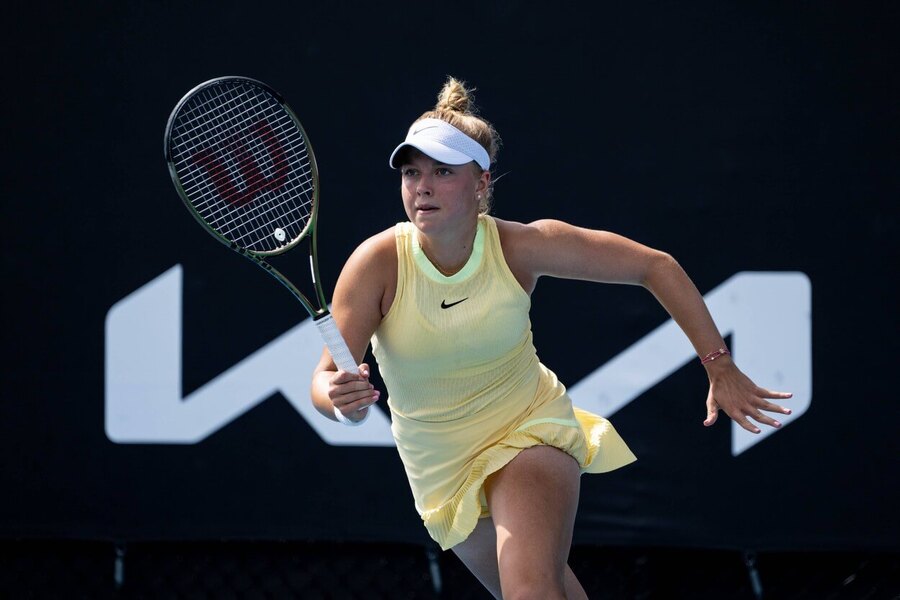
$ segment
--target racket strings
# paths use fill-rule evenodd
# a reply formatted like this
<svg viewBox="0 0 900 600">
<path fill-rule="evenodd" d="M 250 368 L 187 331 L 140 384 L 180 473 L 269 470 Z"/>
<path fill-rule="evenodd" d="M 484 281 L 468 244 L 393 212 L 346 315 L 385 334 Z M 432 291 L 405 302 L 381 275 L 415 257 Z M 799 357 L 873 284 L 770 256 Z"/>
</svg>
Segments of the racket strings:
<svg viewBox="0 0 900 600">
<path fill-rule="evenodd" d="M 216 155 L 213 160 L 214 164 L 207 170 L 214 179 L 222 171 L 243 169 L 244 165 L 235 164 L 233 153 L 228 152 L 224 142 L 235 135 L 249 139 L 249 117 L 260 117 L 258 105 L 253 107 L 257 114 L 247 113 L 242 123 L 237 121 L 239 114 L 235 113 L 234 101 L 230 101 L 222 107 L 231 106 L 229 110 L 220 111 L 215 121 L 211 116 L 212 111 L 207 111 L 198 115 L 192 110 L 185 110 L 186 115 L 191 116 L 193 121 L 200 124 L 191 131 L 198 133 L 192 137 L 176 142 L 185 146 L 184 158 L 175 164 L 189 170 L 195 168 L 199 170 L 203 165 L 197 164 L 194 158 L 199 154 L 209 152 L 209 141 L 212 140 L 212 148 L 216 150 Z M 224 131 L 221 127 L 220 119 L 231 119 L 231 131 Z M 245 162 L 253 158 L 252 153 L 242 153 Z M 206 183 L 206 178 L 197 178 L 198 186 Z M 196 108 L 206 108 L 205 104 L 198 104 Z M 188 193 L 193 193 L 193 189 L 187 188 Z M 232 201 L 227 196 L 225 200 Z"/>
<path fill-rule="evenodd" d="M 288 213 L 284 209 L 298 194 L 304 197 L 309 197 L 307 201 L 299 205 L 302 215 L 298 221 L 305 222 L 309 215 L 308 209 L 311 202 L 311 195 L 313 191 L 313 182 L 309 171 L 307 154 L 304 146 L 302 153 L 298 151 L 298 157 L 305 166 L 297 178 L 286 182 L 287 187 L 281 195 L 281 201 L 277 203 L 271 201 L 267 204 L 257 203 L 253 210 L 281 211 L 282 216 Z M 208 190 L 195 205 L 202 213 L 208 208 L 218 212 L 217 216 L 210 220 L 210 224 L 230 234 L 232 230 L 228 229 L 227 224 L 234 222 L 234 216 L 241 207 L 236 205 L 231 196 L 225 195 L 218 195 L 212 190 Z M 244 166 L 232 158 L 223 161 L 222 169 L 232 172 L 241 170 Z M 266 179 L 265 173 L 260 170 L 253 179 L 245 179 L 246 188 L 251 190 L 258 185 L 258 182 Z M 273 172 L 281 171 L 285 167 L 273 162 Z M 255 155 L 259 152 L 258 148 L 251 147 L 251 153 Z M 298 178 L 303 184 L 298 191 L 296 182 Z M 235 190 L 232 195 L 240 193 L 240 190 Z M 294 150 L 293 145 L 289 145 L 289 150 Z M 253 159 L 245 157 L 244 162 Z M 222 212 L 222 207 L 226 208 L 227 212 Z M 217 202 L 220 198 L 226 202 Z M 292 210 L 298 207 L 290 206 Z M 213 172 L 210 176 L 215 177 Z"/>
<path fill-rule="evenodd" d="M 279 101 L 264 90 L 243 83 L 238 85 L 212 86 L 201 91 L 185 103 L 176 119 L 171 136 L 173 162 L 186 196 L 202 218 L 227 239 L 255 251 L 272 251 L 303 234 L 311 216 L 315 182 L 304 136 Z M 286 234 L 279 240 L 272 235 L 278 227 Z"/>
<path fill-rule="evenodd" d="M 245 168 L 243 165 L 235 161 L 236 153 L 225 153 L 219 152 L 217 158 L 220 162 L 219 168 L 223 168 L 232 172 L 241 170 Z M 222 229 L 230 235 L 234 234 L 235 228 L 227 228 L 223 227 L 223 221 L 227 222 L 233 220 L 233 215 L 236 211 L 232 206 L 232 210 L 224 213 L 220 209 L 218 218 L 212 220 L 214 221 L 213 225 Z M 243 152 L 244 161 L 253 160 L 254 156 L 267 156 L 266 152 L 260 152 L 260 147 L 265 140 L 261 140 L 256 137 L 254 146 L 249 147 L 248 152 Z M 257 226 L 249 229 L 244 235 L 240 236 L 242 243 L 250 237 L 264 229 L 268 229 L 268 223 L 257 223 Z M 236 119 L 235 109 L 247 108 L 237 106 L 233 98 L 227 105 L 229 109 L 223 112 L 226 118 Z M 269 206 L 278 216 L 284 216 L 284 200 L 280 203 Z M 208 193 L 204 199 L 197 202 L 198 208 L 202 210 L 210 203 L 209 200 L 213 198 L 214 194 Z M 284 133 L 284 127 L 283 122 L 287 121 L 290 125 L 294 125 L 282 110 L 283 119 L 275 126 L 279 129 L 279 133 Z M 245 181 L 246 189 L 252 190 L 258 183 L 252 179 Z M 221 142 L 222 134 L 230 135 L 232 131 L 223 131 L 217 127 L 216 134 Z M 255 105 L 251 106 L 250 110 L 260 113 L 260 106 L 263 102 L 257 101 Z M 256 171 L 256 178 L 261 179 L 265 177 L 265 173 L 258 169 Z M 276 117 L 272 113 L 271 107 L 265 107 L 269 109 L 262 113 L 263 115 Z M 242 130 L 246 130 L 248 119 L 245 117 L 240 125 Z M 199 116 L 209 119 L 211 111 L 207 111 Z M 281 165 L 273 164 L 276 175 L 278 171 L 282 170 Z M 233 200 L 227 196 L 222 198 L 231 204 L 234 204 Z M 307 193 L 312 190 L 310 185 L 300 193 Z M 221 203 L 215 203 L 214 207 L 222 207 L 227 205 Z M 258 221 L 257 215 L 251 214 L 252 221 Z M 309 179 L 308 171 L 303 174 L 305 179 Z M 303 216 L 295 221 L 303 221 L 307 218 Z M 305 146 L 304 151 L 300 156 L 305 160 Z M 239 131 L 239 134 L 246 135 L 247 131 Z M 292 143 L 289 147 L 290 150 L 295 150 Z M 260 210 L 266 207 L 259 204 Z M 208 130 L 205 134 L 209 135 Z M 215 176 L 215 172 L 211 173 Z M 300 140 L 302 144 L 302 138 Z"/>
<path fill-rule="evenodd" d="M 234 214 L 241 212 L 229 196 L 222 197 L 228 204 L 221 202 L 210 202 L 217 195 L 212 191 L 197 201 L 197 208 L 206 213 L 209 204 L 215 211 L 215 216 L 205 215 L 210 220 L 212 225 L 220 229 L 230 237 L 239 237 L 242 244 L 247 245 L 247 240 L 263 230 L 268 234 L 271 228 L 269 223 L 260 221 L 259 214 L 262 210 L 268 209 L 273 216 L 284 217 L 287 213 L 285 206 L 286 200 L 276 203 L 269 202 L 268 207 L 258 201 L 243 220 L 235 220 Z M 238 155 L 232 154 L 218 157 L 223 164 L 225 169 L 232 171 L 238 171 L 245 168 L 233 158 Z M 261 155 L 265 157 L 267 153 L 261 152 L 260 143 L 256 143 L 243 154 L 245 161 L 254 158 L 250 155 Z M 245 179 L 245 188 L 250 191 L 258 185 L 254 179 Z M 282 164 L 273 164 L 275 176 L 282 170 Z M 242 224 L 247 231 L 243 235 L 235 235 L 235 231 L 241 229 Z M 289 222 L 302 221 L 307 218 L 305 214 Z M 257 169 L 256 174 L 257 179 L 266 176 Z M 289 192 L 296 189 L 296 185 L 290 185 L 285 191 Z M 305 193 L 311 192 L 311 186 L 307 185 L 303 191 Z M 303 172 L 303 179 L 309 180 L 309 173 Z M 239 227 L 227 227 L 232 221 Z M 288 228 L 289 224 L 282 219 L 282 224 Z M 290 195 L 281 197 L 289 199 Z M 305 159 L 305 154 L 300 156 Z M 216 172 L 212 172 L 213 178 Z"/>
<path fill-rule="evenodd" d="M 233 157 L 235 153 L 226 152 L 224 148 L 218 146 L 216 160 L 219 164 L 214 168 L 220 170 L 224 167 L 233 169 L 231 170 L 243 168 L 244 164 L 236 164 Z M 251 116 L 256 117 L 261 116 L 257 106 L 251 108 L 257 109 L 257 114 L 253 115 L 246 115 L 244 121 L 241 123 L 242 127 L 233 132 L 241 136 L 249 137 L 249 131 L 253 125 L 247 117 Z M 190 140 L 186 140 L 179 143 L 186 144 L 197 140 L 204 141 L 209 140 L 212 135 L 207 131 L 203 131 L 204 136 L 198 135 Z M 185 153 L 187 157 L 179 163 L 184 164 L 188 162 L 190 158 L 198 153 L 197 149 L 198 145 L 194 144 L 189 153 Z M 290 120 L 285 113 L 280 114 L 274 113 L 269 106 L 270 111 L 264 116 L 271 116 L 277 119 L 281 119 Z M 233 114 L 233 111 L 227 111 L 220 115 L 224 118 L 236 119 L 237 115 Z M 224 138 L 221 130 L 216 134 L 218 138 L 215 142 L 222 146 L 222 142 Z M 255 158 L 247 153 L 242 153 L 245 163 Z M 202 118 L 207 118 L 208 113 L 200 116 Z M 232 132 L 223 132 L 230 137 Z M 188 164 L 186 168 L 191 168 L 191 166 L 198 166 Z M 205 150 L 199 150 L 200 153 Z"/>
</svg>

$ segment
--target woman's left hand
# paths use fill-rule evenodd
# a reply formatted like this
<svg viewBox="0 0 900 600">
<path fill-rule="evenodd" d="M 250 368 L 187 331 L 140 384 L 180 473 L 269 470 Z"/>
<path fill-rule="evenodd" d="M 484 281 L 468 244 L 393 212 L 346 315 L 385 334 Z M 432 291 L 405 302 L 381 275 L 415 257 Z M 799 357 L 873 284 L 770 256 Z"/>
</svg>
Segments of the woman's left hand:
<svg viewBox="0 0 900 600">
<path fill-rule="evenodd" d="M 707 417 L 704 421 L 705 427 L 715 424 L 720 409 L 745 429 L 757 434 L 762 431 L 748 419 L 777 428 L 782 427 L 780 422 L 765 414 L 761 411 L 781 413 L 787 415 L 791 414 L 791 410 L 771 402 L 766 399 L 784 399 L 792 397 L 792 393 L 772 391 L 758 386 L 737 368 L 730 358 L 726 356 L 709 363 L 707 370 L 710 382 L 710 387 L 706 403 L 707 407 Z"/>
</svg>

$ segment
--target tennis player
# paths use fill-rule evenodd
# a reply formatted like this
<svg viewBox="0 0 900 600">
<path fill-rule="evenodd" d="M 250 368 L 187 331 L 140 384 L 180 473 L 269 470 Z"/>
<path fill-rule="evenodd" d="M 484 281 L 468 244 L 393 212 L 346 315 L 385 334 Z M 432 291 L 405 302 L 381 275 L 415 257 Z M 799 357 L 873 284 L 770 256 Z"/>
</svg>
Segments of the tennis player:
<svg viewBox="0 0 900 600">
<path fill-rule="evenodd" d="M 474 113 L 469 89 L 451 77 L 440 92 L 437 105 L 414 122 L 405 139 L 390 156 L 390 167 L 400 170 L 402 203 L 409 220 L 367 239 L 352 254 L 339 277 L 333 298 L 333 316 L 358 362 L 371 344 L 389 396 L 393 433 L 419 513 L 430 535 L 445 549 L 451 549 L 496 598 L 586 598 L 583 588 L 567 565 L 582 473 L 608 472 L 636 460 L 608 420 L 573 407 L 564 387 L 536 356 L 529 319 L 530 295 L 541 276 L 641 285 L 652 292 L 689 338 L 709 375 L 706 426 L 714 424 L 720 409 L 752 433 L 760 431 L 756 423 L 779 428 L 780 423 L 763 412 L 790 414 L 789 410 L 768 401 L 792 396 L 758 387 L 735 366 L 699 292 L 673 257 L 610 232 L 583 229 L 559 221 L 541 220 L 528 224 L 499 220 L 488 215 L 492 189 L 491 164 L 496 160 L 499 139 L 492 125 Z M 370 366 L 361 363 L 359 375 L 337 369 L 326 349 L 315 371 L 311 394 L 316 408 L 327 417 L 352 425 L 363 421 L 381 393 L 369 382 Z"/>
</svg>

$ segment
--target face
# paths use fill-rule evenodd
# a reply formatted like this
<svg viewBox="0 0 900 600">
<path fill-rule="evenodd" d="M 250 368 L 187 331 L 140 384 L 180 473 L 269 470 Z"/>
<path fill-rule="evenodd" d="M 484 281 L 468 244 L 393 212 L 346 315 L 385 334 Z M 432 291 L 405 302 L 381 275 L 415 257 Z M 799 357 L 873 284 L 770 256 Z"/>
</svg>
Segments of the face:
<svg viewBox="0 0 900 600">
<path fill-rule="evenodd" d="M 479 202 L 476 196 L 485 194 L 490 178 L 490 173 L 482 171 L 474 162 L 461 165 L 448 165 L 441 163 L 418 151 L 412 149 L 405 158 L 401 167 L 402 181 L 401 190 L 405 211 L 410 221 L 423 233 L 434 234 L 445 232 L 463 231 L 474 226 L 478 216 Z"/>
</svg>

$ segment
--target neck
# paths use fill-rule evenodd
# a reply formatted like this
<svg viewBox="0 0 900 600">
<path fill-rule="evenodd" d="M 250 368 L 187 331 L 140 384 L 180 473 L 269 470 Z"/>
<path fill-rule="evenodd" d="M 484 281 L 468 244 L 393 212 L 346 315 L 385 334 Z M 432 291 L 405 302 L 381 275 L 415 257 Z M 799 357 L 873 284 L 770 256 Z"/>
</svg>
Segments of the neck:
<svg viewBox="0 0 900 600">
<path fill-rule="evenodd" d="M 438 271 L 447 277 L 460 271 L 465 265 L 471 255 L 477 230 L 478 222 L 477 217 L 472 223 L 458 231 L 448 232 L 441 235 L 430 235 L 417 231 L 418 243 L 425 255 Z"/>
</svg>

